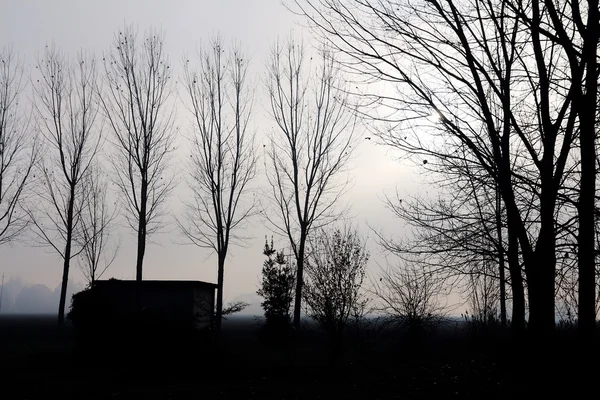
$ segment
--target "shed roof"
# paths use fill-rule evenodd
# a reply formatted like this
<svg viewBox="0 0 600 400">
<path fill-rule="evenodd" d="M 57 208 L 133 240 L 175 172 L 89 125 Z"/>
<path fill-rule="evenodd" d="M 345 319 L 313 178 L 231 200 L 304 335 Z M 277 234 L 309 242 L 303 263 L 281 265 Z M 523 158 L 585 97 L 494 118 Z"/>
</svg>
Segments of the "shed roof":
<svg viewBox="0 0 600 400">
<path fill-rule="evenodd" d="M 210 282 L 186 280 L 141 280 L 141 286 L 146 287 L 158 288 L 162 287 L 167 288 L 167 287 L 171 288 L 175 287 L 186 288 L 211 289 L 216 289 L 218 285 Z M 135 280 L 128 280 L 110 279 L 108 280 L 98 280 L 94 282 L 94 286 L 98 287 L 99 286 L 103 287 L 116 285 L 123 286 L 134 286 L 137 281 Z"/>
</svg>

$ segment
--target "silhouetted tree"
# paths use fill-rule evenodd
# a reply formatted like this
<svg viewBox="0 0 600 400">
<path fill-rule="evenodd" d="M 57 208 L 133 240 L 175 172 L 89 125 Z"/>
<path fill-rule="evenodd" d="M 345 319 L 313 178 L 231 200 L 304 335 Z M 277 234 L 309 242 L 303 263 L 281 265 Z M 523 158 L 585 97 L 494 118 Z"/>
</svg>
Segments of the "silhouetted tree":
<svg viewBox="0 0 600 400">
<path fill-rule="evenodd" d="M 174 149 L 175 134 L 174 125 L 174 106 L 170 104 L 172 89 L 169 60 L 165 52 L 163 35 L 155 31 L 150 31 L 139 42 L 137 34 L 132 27 L 126 27 L 115 35 L 111 51 L 104 56 L 104 64 L 106 81 L 101 96 L 101 104 L 111 130 L 116 153 L 110 157 L 114 170 L 115 182 L 121 193 L 125 211 L 125 216 L 130 226 L 137 234 L 136 281 L 142 281 L 143 263 L 148 237 L 164 226 L 160 218 L 164 213 L 164 202 L 174 186 L 173 178 L 167 175 L 167 170 L 170 154 Z"/>
<path fill-rule="evenodd" d="M 42 162 L 37 166 L 40 177 L 36 190 L 37 197 L 30 207 L 29 213 L 33 222 L 33 231 L 42 244 L 51 246 L 63 260 L 63 270 L 58 315 L 58 321 L 61 326 L 64 321 L 64 312 L 71 259 L 79 255 L 87 244 L 79 240 L 82 216 L 85 205 L 84 182 L 100 146 L 101 136 L 97 119 L 98 105 L 96 100 L 97 80 L 96 64 L 93 57 L 80 53 L 76 59 L 72 61 L 66 58 L 60 50 L 47 46 L 43 58 L 37 62 L 36 69 L 38 79 L 34 83 L 35 105 L 38 129 L 45 140 L 46 149 Z"/>
<path fill-rule="evenodd" d="M 575 265 L 571 265 L 567 267 L 559 268 L 558 272 L 557 287 L 557 313 L 560 324 L 565 327 L 576 327 L 578 321 L 577 314 L 579 298 L 578 297 L 578 272 Z"/>
<path fill-rule="evenodd" d="M 572 327 L 578 327 L 579 294 L 579 288 L 580 284 L 579 279 L 578 258 L 573 255 L 577 255 L 576 240 L 567 243 L 564 247 L 565 254 L 560 260 L 559 268 L 557 270 L 557 312 L 559 321 L 563 326 Z M 600 315 L 600 264 L 598 260 L 600 256 L 600 230 L 597 225 L 595 229 L 596 241 L 596 258 L 595 283 L 596 287 L 595 294 L 595 316 Z M 570 240 L 576 239 L 577 229 L 577 225 L 573 223 L 569 230 L 571 235 Z M 595 224 L 600 223 L 600 219 L 596 218 Z M 572 218 L 571 222 L 576 222 L 576 218 Z M 577 196 L 573 200 L 577 199 Z"/>
<path fill-rule="evenodd" d="M 373 282 L 373 292 L 378 300 L 373 309 L 382 314 L 389 323 L 407 330 L 411 333 L 420 334 L 425 329 L 433 328 L 439 324 L 445 315 L 445 306 L 442 302 L 442 298 L 448 294 L 444 281 L 425 268 L 411 265 L 408 263 L 400 265 L 382 270 L 378 281 Z"/>
<path fill-rule="evenodd" d="M 329 53 L 322 51 L 316 56 L 317 66 L 313 68 L 302 44 L 291 38 L 285 44 L 275 43 L 268 66 L 267 82 L 272 117 L 276 123 L 276 128 L 270 139 L 271 144 L 268 153 L 267 175 L 272 191 L 271 199 L 278 212 L 264 215 L 274 228 L 288 238 L 295 257 L 297 272 L 294 309 L 294 326 L 299 328 L 306 245 L 312 229 L 321 227 L 337 219 L 341 215 L 334 207 L 347 186 L 348 180 L 340 180 L 353 149 L 354 138 L 354 119 L 349 111 L 348 97 L 341 88 L 343 84 L 336 70 L 334 61 Z"/>
<path fill-rule="evenodd" d="M 340 345 L 344 329 L 350 316 L 363 317 L 368 301 L 363 290 L 367 262 L 369 257 L 365 247 L 365 243 L 356 230 L 347 226 L 343 228 L 329 229 L 318 229 L 309 241 L 309 251 L 306 260 L 306 277 L 304 298 L 308 315 L 314 319 L 328 334 L 335 350 Z"/>
<path fill-rule="evenodd" d="M 100 164 L 96 163 L 91 166 L 83 181 L 83 205 L 80 224 L 80 235 L 76 238 L 83 250 L 79 256 L 79 266 L 90 287 L 93 287 L 95 281 L 101 277 L 114 261 L 121 245 L 114 236 L 112 225 L 117 215 L 117 208 L 110 206 L 107 196 L 108 184 Z"/>
<path fill-rule="evenodd" d="M 272 239 L 270 245 L 266 240 L 263 253 L 267 258 L 263 264 L 261 285 L 256 293 L 264 299 L 261 303 L 261 307 L 263 308 L 267 327 L 278 330 L 288 327 L 291 322 L 291 315 L 290 311 L 293 297 L 296 273 L 292 265 L 289 265 L 284 252 L 275 250 Z"/>
<path fill-rule="evenodd" d="M 468 307 L 471 312 L 472 321 L 480 325 L 486 326 L 496 324 L 499 322 L 500 291 L 494 276 L 490 274 L 483 273 L 479 275 L 472 275 L 470 278 L 470 292 L 468 295 Z M 490 264 L 484 264 L 482 268 L 484 272 L 492 269 Z"/>
<path fill-rule="evenodd" d="M 31 133 L 27 111 L 20 101 L 24 85 L 22 64 L 11 47 L 2 47 L 0 51 L 0 244 L 5 244 L 17 238 L 28 225 L 28 217 L 22 206 L 28 192 L 27 188 L 30 182 L 30 176 L 38 154 L 35 144 L 35 138 Z"/>
<path fill-rule="evenodd" d="M 578 325 L 583 336 L 589 341 L 593 340 L 598 310 L 597 305 L 596 287 L 595 208 L 597 161 L 597 132 L 599 116 L 598 75 L 598 47 L 600 39 L 600 13 L 598 0 L 587 0 L 587 9 L 580 7 L 578 3 L 572 3 L 569 8 L 563 9 L 562 3 L 546 0 L 545 4 L 559 43 L 563 45 L 569 56 L 569 65 L 571 69 L 571 76 L 574 80 L 574 109 L 578 112 L 581 171 L 580 192 L 578 202 L 578 261 L 579 283 Z M 541 24 L 534 20 L 533 30 L 537 29 Z"/>
<path fill-rule="evenodd" d="M 218 260 L 216 315 L 217 329 L 219 329 L 223 307 L 223 292 L 225 263 L 229 248 L 233 241 L 243 239 L 237 232 L 246 218 L 253 214 L 255 202 L 246 198 L 250 181 L 254 178 L 256 169 L 256 152 L 254 148 L 254 139 L 249 129 L 249 125 L 252 114 L 252 98 L 247 79 L 248 60 L 237 47 L 226 54 L 219 38 L 210 42 L 209 46 L 200 52 L 198 70 L 191 66 L 188 59 L 184 64 L 184 83 L 188 96 L 189 106 L 194 122 L 189 170 L 191 179 L 189 185 L 192 191 L 192 200 L 185 203 L 185 216 L 179 223 L 180 228 L 187 239 L 197 246 L 214 250 Z"/>
<path fill-rule="evenodd" d="M 473 168 L 457 153 L 452 161 L 443 163 L 435 162 L 425 164 L 426 171 L 435 173 L 435 178 L 429 180 L 428 185 L 436 189 L 436 195 L 421 194 L 401 196 L 385 196 L 385 205 L 404 223 L 403 227 L 404 237 L 389 238 L 383 233 L 377 233 L 380 243 L 385 250 L 409 263 L 418 264 L 445 281 L 447 285 L 466 293 L 471 291 L 472 277 L 489 277 L 498 289 L 500 294 L 501 321 L 506 325 L 506 291 L 502 292 L 506 282 L 504 257 L 507 245 L 504 240 L 506 226 L 505 211 L 502 206 L 494 183 L 489 180 L 484 172 Z M 520 312 L 513 309 L 518 318 Z M 495 269 L 489 268 L 493 264 Z"/>
<path fill-rule="evenodd" d="M 470 162 L 477 165 L 498 185 L 507 214 L 508 254 L 514 306 L 524 310 L 520 262 L 514 249 L 519 246 L 527 282 L 530 329 L 540 335 L 551 335 L 554 330 L 555 273 L 557 260 L 555 227 L 561 211 L 557 206 L 562 181 L 574 162 L 570 154 L 578 134 L 578 101 L 576 96 L 583 82 L 577 56 L 562 44 L 567 38 L 554 23 L 557 8 L 552 1 L 526 3 L 473 1 L 467 4 L 451 0 L 397 3 L 392 1 L 307 1 L 301 7 L 326 42 L 339 52 L 346 69 L 371 85 L 359 93 L 367 104 L 378 108 L 363 108 L 362 114 L 377 121 L 372 126 L 383 141 L 410 154 L 420 154 L 435 159 L 451 159 L 456 149 L 465 149 Z M 536 205 L 535 224 L 530 224 L 530 215 L 519 207 L 522 200 Z M 397 85 L 393 93 L 384 88 Z"/>
<path fill-rule="evenodd" d="M 230 303 L 229 303 L 222 309 L 221 316 L 221 320 L 225 318 L 225 316 L 230 315 L 241 312 L 242 311 L 249 306 L 249 303 L 241 301 L 235 301 Z"/>
<path fill-rule="evenodd" d="M 494 191 L 495 197 L 495 207 L 494 212 L 496 221 L 496 249 L 498 257 L 499 285 L 500 320 L 503 327 L 507 327 L 507 281 L 505 268 L 506 262 L 506 252 L 503 239 L 504 235 L 503 231 L 505 224 L 503 224 L 503 210 L 500 190 L 497 184 Z"/>
</svg>

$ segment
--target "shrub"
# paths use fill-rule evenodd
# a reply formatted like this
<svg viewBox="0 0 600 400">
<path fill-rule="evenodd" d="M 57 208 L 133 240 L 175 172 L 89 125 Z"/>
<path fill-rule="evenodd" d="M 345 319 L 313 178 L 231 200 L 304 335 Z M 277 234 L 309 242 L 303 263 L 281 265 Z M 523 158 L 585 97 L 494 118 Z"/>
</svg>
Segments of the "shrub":
<svg viewBox="0 0 600 400">
<path fill-rule="evenodd" d="M 316 321 L 323 330 L 327 332 L 336 352 L 340 349 L 344 331 L 349 320 L 360 320 L 363 316 L 367 306 L 368 300 L 364 295 L 363 288 L 367 262 L 369 258 L 363 239 L 358 235 L 357 231 L 349 227 L 345 227 L 341 229 L 320 230 L 317 237 L 311 239 L 309 243 L 309 253 L 306 259 L 306 281 L 303 295 L 308 315 Z"/>
<path fill-rule="evenodd" d="M 379 281 L 374 282 L 374 292 L 379 300 L 376 310 L 383 315 L 384 319 L 388 324 L 400 328 L 411 339 L 421 339 L 425 333 L 436 328 L 444 321 L 445 313 L 445 305 L 439 300 L 445 293 L 444 280 L 438 277 L 426 268 L 407 264 L 382 270 Z"/>
<path fill-rule="evenodd" d="M 71 321 L 76 328 L 82 330 L 95 329 L 105 324 L 110 318 L 112 314 L 111 310 L 107 307 L 102 295 L 89 288 L 80 292 L 73 294 L 69 313 L 67 315 L 67 319 Z"/>
</svg>

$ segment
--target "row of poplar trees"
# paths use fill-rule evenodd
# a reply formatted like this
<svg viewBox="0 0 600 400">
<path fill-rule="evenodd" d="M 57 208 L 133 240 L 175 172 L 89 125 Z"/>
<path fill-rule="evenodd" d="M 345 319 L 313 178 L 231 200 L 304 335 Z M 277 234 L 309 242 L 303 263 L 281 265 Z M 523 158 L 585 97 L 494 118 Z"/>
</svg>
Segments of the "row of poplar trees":
<svg viewBox="0 0 600 400">
<path fill-rule="evenodd" d="M 190 196 L 185 196 L 183 215 L 173 216 L 185 241 L 213 250 L 218 259 L 216 321 L 219 329 L 223 312 L 223 284 L 226 259 L 230 245 L 246 241 L 240 228 L 249 217 L 262 213 L 273 228 L 289 239 L 302 277 L 306 240 L 315 221 L 329 222 L 340 214 L 332 207 L 346 186 L 337 179 L 344 171 L 354 137 L 354 116 L 350 113 L 333 58 L 324 51 L 310 55 L 303 43 L 291 37 L 273 44 L 267 64 L 265 86 L 274 127 L 263 145 L 265 162 L 269 165 L 266 191 L 249 187 L 256 175 L 258 154 L 253 123 L 256 85 L 248 76 L 249 59 L 236 44 L 226 47 L 218 36 L 212 39 L 193 57 L 184 56 L 178 83 L 172 71 L 162 32 L 151 30 L 142 35 L 128 25 L 114 35 L 112 46 L 98 58 L 82 50 L 73 58 L 54 46 L 46 46 L 28 75 L 16 52 L 10 47 L 2 48 L 0 76 L 0 168 L 1 243 L 27 238 L 54 249 L 64 261 L 58 321 L 63 324 L 67 285 L 72 261 L 77 259 L 91 286 L 117 257 L 112 234 L 117 216 L 122 216 L 137 237 L 136 281 L 141 282 L 148 238 L 166 226 L 167 200 L 176 186 L 176 168 L 181 167 Z M 176 121 L 179 96 L 185 108 L 186 130 L 181 135 Z M 302 281 L 297 281 L 295 322 L 299 324 Z M 31 87 L 31 102 L 24 101 L 27 88 Z M 179 151 L 178 141 L 186 139 Z"/>
<path fill-rule="evenodd" d="M 361 119 L 383 143 L 422 163 L 440 195 L 435 198 L 387 198 L 387 204 L 401 218 L 420 228 L 418 241 L 383 239 L 383 243 L 399 256 L 421 260 L 445 276 L 468 275 L 491 256 L 497 263 L 504 315 L 510 290 L 513 331 L 520 335 L 527 329 L 537 337 L 552 336 L 555 328 L 557 287 L 574 275 L 579 330 L 589 339 L 596 327 L 598 274 L 596 269 L 597 239 L 596 185 L 598 106 L 598 1 L 488 1 L 296 0 L 295 10 L 304 16 L 322 42 L 316 57 L 294 38 L 274 43 L 267 63 L 265 84 L 273 128 L 263 146 L 268 189 L 257 198 L 249 184 L 256 175 L 257 154 L 252 127 L 254 89 L 247 80 L 248 60 L 238 48 L 226 49 L 216 38 L 192 62 L 184 57 L 183 83 L 186 107 L 192 117 L 187 179 L 192 195 L 178 224 L 185 237 L 197 245 L 213 249 L 218 257 L 217 321 L 222 320 L 224 263 L 231 243 L 246 239 L 237 230 L 248 217 L 261 212 L 272 228 L 288 239 L 297 265 L 294 324 L 299 326 L 306 242 L 312 231 L 342 216 L 336 204 L 347 187 L 346 168 L 356 142 L 355 125 Z M 130 27 L 116 34 L 111 50 L 102 55 L 102 73 L 96 74 L 96 60 L 83 52 L 73 61 L 50 47 L 36 64 L 32 121 L 15 100 L 22 89 L 18 65 L 8 50 L 3 52 L 0 101 L 2 106 L 2 241 L 12 240 L 30 224 L 41 240 L 51 244 L 64 259 L 61 321 L 70 260 L 84 250 L 102 230 L 83 236 L 81 227 L 104 226 L 81 223 L 93 213 L 84 211 L 90 191 L 87 182 L 104 147 L 109 147 L 110 180 L 120 189 L 123 213 L 138 236 L 136 279 L 141 280 L 147 236 L 163 226 L 165 200 L 176 184 L 168 169 L 176 143 L 174 87 L 161 33 L 151 31 L 140 40 Z M 40 178 L 43 185 L 26 185 Z"/>
</svg>

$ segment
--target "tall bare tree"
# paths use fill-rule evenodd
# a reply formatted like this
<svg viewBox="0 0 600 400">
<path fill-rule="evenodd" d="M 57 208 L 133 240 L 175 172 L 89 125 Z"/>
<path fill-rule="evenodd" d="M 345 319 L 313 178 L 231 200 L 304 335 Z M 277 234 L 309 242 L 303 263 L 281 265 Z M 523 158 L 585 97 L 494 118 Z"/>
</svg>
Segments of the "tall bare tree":
<svg viewBox="0 0 600 400">
<path fill-rule="evenodd" d="M 37 123 L 46 145 L 43 161 L 38 166 L 40 180 L 37 190 L 38 198 L 30 210 L 34 227 L 34 232 L 40 242 L 53 248 L 63 260 L 63 270 L 58 315 L 59 324 L 64 323 L 64 312 L 71 259 L 80 254 L 85 244 L 80 245 L 78 238 L 84 203 L 83 183 L 101 143 L 101 135 L 97 119 L 98 109 L 96 98 L 97 82 L 96 64 L 94 58 L 81 52 L 74 60 L 67 59 L 60 50 L 47 46 L 43 58 L 37 62 L 36 71 L 38 79 L 34 82 L 35 104 Z"/>
<path fill-rule="evenodd" d="M 300 322 L 304 265 L 307 239 L 313 229 L 327 225 L 342 214 L 334 207 L 347 187 L 348 179 L 342 179 L 355 142 L 355 121 L 349 107 L 348 98 L 343 89 L 343 83 L 338 74 L 332 56 L 323 50 L 315 56 L 317 66 L 313 66 L 303 44 L 290 37 L 285 43 L 276 43 L 272 50 L 268 68 L 267 82 L 271 108 L 271 115 L 277 126 L 271 136 L 266 165 L 267 175 L 271 188 L 271 198 L 276 209 L 275 214 L 267 213 L 266 217 L 275 229 L 288 238 L 296 260 L 297 274 L 294 309 L 294 326 L 298 329 Z"/>
<path fill-rule="evenodd" d="M 365 116 L 375 115 L 377 135 L 387 143 L 411 154 L 424 154 L 437 159 L 450 159 L 458 148 L 467 149 L 470 161 L 479 166 L 498 186 L 507 212 L 509 269 L 513 286 L 522 281 L 520 263 L 514 249 L 519 247 L 526 275 L 529 304 L 529 328 L 541 335 L 552 335 L 554 331 L 555 272 L 557 263 L 555 225 L 561 210 L 557 206 L 561 185 L 572 163 L 571 150 L 577 137 L 576 87 L 580 85 L 581 78 L 568 51 L 550 37 L 557 31 L 552 28 L 549 36 L 543 33 L 552 23 L 552 10 L 536 2 L 482 1 L 460 2 L 451 0 L 406 2 L 360 0 L 349 2 L 335 0 L 307 1 L 297 2 L 327 42 L 343 56 L 348 71 L 356 73 L 358 80 L 379 83 L 366 88 L 362 97 L 380 109 L 363 109 Z M 536 205 L 535 224 L 529 227 L 527 211 L 520 210 L 520 201 L 529 201 Z M 432 113 L 438 117 L 435 123 L 426 123 Z M 390 85 L 398 85 L 394 93 L 385 89 Z M 513 303 L 518 292 L 513 287 Z"/>
<path fill-rule="evenodd" d="M 23 68 L 12 47 L 3 47 L 0 51 L 0 244 L 7 243 L 17 238 L 28 225 L 28 217 L 21 204 L 25 198 L 30 177 L 37 154 L 34 137 L 29 129 L 29 121 L 26 115 L 27 111 L 20 101 L 20 97 L 25 85 L 23 78 Z"/>
<path fill-rule="evenodd" d="M 248 198 L 250 181 L 254 178 L 256 170 L 256 154 L 253 135 L 250 131 L 253 101 L 247 76 L 248 60 L 237 46 L 226 52 L 220 39 L 216 38 L 199 52 L 198 67 L 193 67 L 188 59 L 184 63 L 184 79 L 190 111 L 194 122 L 190 160 L 190 178 L 189 186 L 193 194 L 192 201 L 185 203 L 185 216 L 179 223 L 180 228 L 187 239 L 197 246 L 213 250 L 217 254 L 218 264 L 216 315 L 217 329 L 220 329 L 223 312 L 223 291 L 225 263 L 230 245 L 243 239 L 238 232 L 244 221 L 254 212 L 256 201 Z"/>
<path fill-rule="evenodd" d="M 95 281 L 101 277 L 114 261 L 120 248 L 120 242 L 113 236 L 112 227 L 118 212 L 117 207 L 111 207 L 108 196 L 108 182 L 100 164 L 96 162 L 92 166 L 84 178 L 83 185 L 83 203 L 79 234 L 77 239 L 83 250 L 79 256 L 79 266 L 88 283 L 89 287 L 93 287 Z"/>
<path fill-rule="evenodd" d="M 595 231 L 594 215 L 595 211 L 596 181 L 597 168 L 596 163 L 597 130 L 599 117 L 598 68 L 600 63 L 598 59 L 598 47 L 600 40 L 600 13 L 598 0 L 586 0 L 587 10 L 582 10 L 577 2 L 573 3 L 563 18 L 561 3 L 549 9 L 560 42 L 565 46 L 571 57 L 570 64 L 573 70 L 580 70 L 572 74 L 575 79 L 581 73 L 576 92 L 576 104 L 580 126 L 580 145 L 581 175 L 580 194 L 578 204 L 579 228 L 578 243 L 579 300 L 578 305 L 579 325 L 580 331 L 587 341 L 592 342 L 597 320 L 596 282 Z M 581 40 L 573 40 L 572 35 L 575 31 Z M 581 48 L 581 56 L 577 58 L 578 48 Z M 546 0 L 551 6 L 554 2 Z"/>
<path fill-rule="evenodd" d="M 115 171 L 115 183 L 120 190 L 128 223 L 137 234 L 136 281 L 142 281 L 143 263 L 146 248 L 147 238 L 162 227 L 163 208 L 165 200 L 174 187 L 173 178 L 167 175 L 167 170 L 170 154 L 174 149 L 175 133 L 174 124 L 174 105 L 170 102 L 172 89 L 169 60 L 165 52 L 163 35 L 155 31 L 150 31 L 140 40 L 132 27 L 126 27 L 115 35 L 111 51 L 104 58 L 106 83 L 101 98 L 101 104 L 112 131 L 116 152 L 111 158 Z"/>
</svg>

